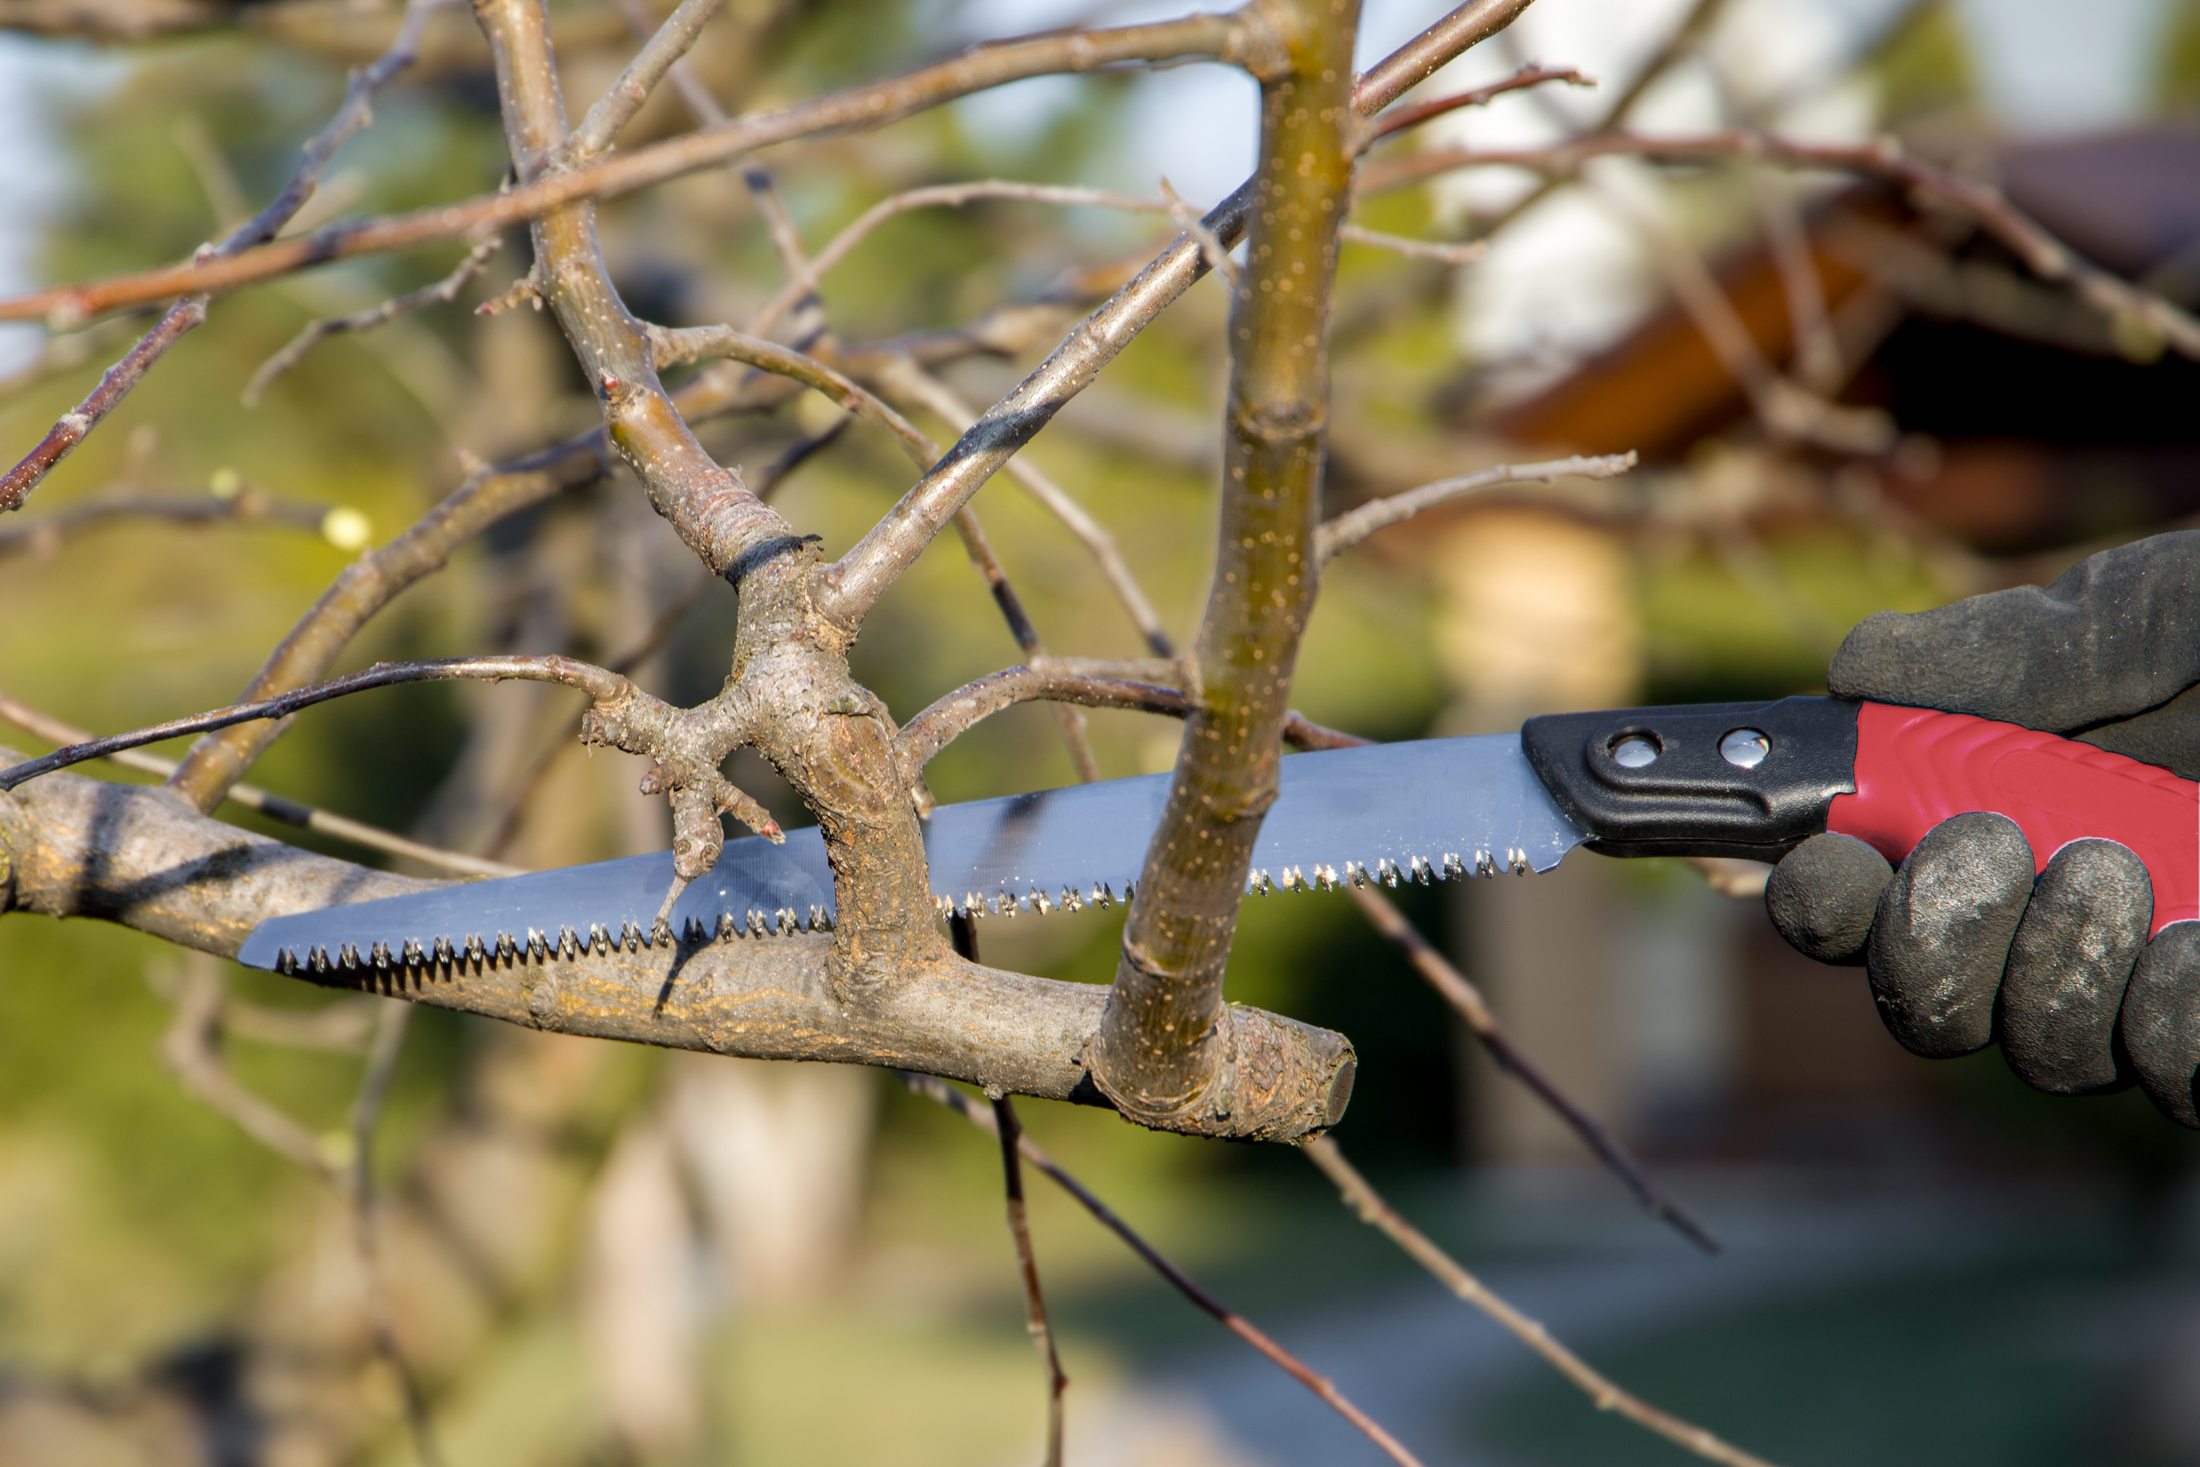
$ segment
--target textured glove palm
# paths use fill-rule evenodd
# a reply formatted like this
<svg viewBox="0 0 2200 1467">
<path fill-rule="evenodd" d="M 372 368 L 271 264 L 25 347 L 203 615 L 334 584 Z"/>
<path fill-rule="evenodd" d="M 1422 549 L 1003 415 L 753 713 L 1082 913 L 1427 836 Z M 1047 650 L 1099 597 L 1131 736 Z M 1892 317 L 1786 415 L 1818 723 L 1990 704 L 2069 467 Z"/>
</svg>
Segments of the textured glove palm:
<svg viewBox="0 0 2200 1467">
<path fill-rule="evenodd" d="M 1934 827 L 1895 871 L 1867 844 L 1832 833 L 1812 838 L 1779 864 L 1766 888 L 1768 912 L 1789 943 L 1820 961 L 1865 964 L 1883 1021 L 1906 1048 L 1935 1058 L 1965 1054 L 1998 1042 L 2015 1073 L 2038 1089 L 2071 1095 L 2139 1085 L 2173 1119 L 2200 1128 L 2200 921 L 2173 924 L 2149 941 L 2153 899 L 2147 869 L 2121 844 L 2080 841 L 2060 849 L 2035 879 L 2034 855 L 2016 825 L 1995 814 L 1965 814 Z M 2092 556 L 2049 586 L 1995 592 L 1921 614 L 1878 613 L 1853 629 L 1834 658 L 1828 681 L 1833 696 L 1967 713 L 2079 739 L 2200 779 L 2200 531 L 2164 535 Z"/>
</svg>

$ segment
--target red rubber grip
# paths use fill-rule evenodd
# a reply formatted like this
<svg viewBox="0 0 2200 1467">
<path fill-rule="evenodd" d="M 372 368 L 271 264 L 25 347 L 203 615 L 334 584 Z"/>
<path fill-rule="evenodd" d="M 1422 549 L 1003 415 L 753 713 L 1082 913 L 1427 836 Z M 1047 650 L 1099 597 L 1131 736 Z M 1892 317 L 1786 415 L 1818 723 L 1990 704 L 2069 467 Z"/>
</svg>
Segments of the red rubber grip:
<svg viewBox="0 0 2200 1467">
<path fill-rule="evenodd" d="M 1971 716 L 1864 702 L 1860 704 L 1854 792 L 1833 798 L 1826 828 L 1864 840 L 1897 865 L 1932 827 L 1956 814 L 1984 811 L 2002 814 L 2022 828 L 2040 870 L 2064 844 L 2088 837 L 2119 841 L 2140 856 L 2153 880 L 2153 933 L 2172 922 L 2200 919 L 2200 786 L 2161 768 L 2055 735 Z"/>
</svg>

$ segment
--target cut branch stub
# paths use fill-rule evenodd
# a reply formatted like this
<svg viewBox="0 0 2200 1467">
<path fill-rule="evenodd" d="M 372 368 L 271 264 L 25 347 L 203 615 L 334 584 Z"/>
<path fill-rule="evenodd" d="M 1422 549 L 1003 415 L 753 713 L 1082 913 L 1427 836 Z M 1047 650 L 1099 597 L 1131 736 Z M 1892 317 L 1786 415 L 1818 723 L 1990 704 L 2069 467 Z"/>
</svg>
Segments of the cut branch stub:
<svg viewBox="0 0 2200 1467">
<path fill-rule="evenodd" d="M 1117 974 L 1091 1060 L 1096 1082 L 1131 1118 L 1165 1128 L 1227 1120 L 1247 1136 L 1334 1123 L 1348 1094 L 1353 1061 L 1349 1046 L 1318 1056 L 1263 1054 L 1249 1045 L 1222 997 L 1223 976 L 1260 822 L 1276 795 L 1281 733 L 1298 644 L 1316 595 L 1318 565 L 1314 550 L 1328 400 L 1326 340 L 1337 231 L 1348 203 L 1355 129 L 1351 63 L 1357 0 L 1291 0 L 1274 11 L 1285 33 L 1290 69 L 1263 81 L 1262 158 L 1244 269 L 1235 292 L 1229 330 L 1232 356 L 1220 532 L 1209 601 L 1192 660 L 1198 684 L 1167 806 L 1150 846 L 1125 929 Z M 1326 1062 L 1335 1074 L 1320 1117 L 1276 1114 L 1267 1108 L 1291 1089 L 1273 1085 L 1271 1066 Z"/>
</svg>

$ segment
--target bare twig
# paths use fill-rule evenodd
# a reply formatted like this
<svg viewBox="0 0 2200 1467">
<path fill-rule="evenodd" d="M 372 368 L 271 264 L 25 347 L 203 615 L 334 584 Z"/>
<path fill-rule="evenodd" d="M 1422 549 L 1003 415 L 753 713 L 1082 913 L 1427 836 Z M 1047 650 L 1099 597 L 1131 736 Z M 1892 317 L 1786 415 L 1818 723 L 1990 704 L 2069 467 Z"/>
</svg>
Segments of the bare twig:
<svg viewBox="0 0 2200 1467">
<path fill-rule="evenodd" d="M 790 269 L 790 279 L 751 320 L 747 329 L 752 335 L 766 335 L 873 231 L 897 215 L 928 207 L 960 207 L 979 200 L 1002 199 L 1070 206 L 1100 207 L 1132 212 L 1171 213 L 1167 203 L 1078 186 L 1047 185 L 997 180 L 920 187 L 893 194 L 874 205 L 848 224 L 811 259 Z"/>
<path fill-rule="evenodd" d="M 1789 379 L 1773 366 L 1701 257 L 1666 219 L 1614 190 L 1598 188 L 1593 195 L 1634 230 L 1659 265 L 1675 298 L 1733 381 L 1742 389 L 1763 429 L 1775 439 L 1809 443 L 1841 453 L 1871 456 L 1893 447 L 1895 424 L 1883 410 L 1836 405 Z"/>
<path fill-rule="evenodd" d="M 0 559 L 21 552 L 43 557 L 58 549 L 63 541 L 78 531 L 119 520 L 148 519 L 192 526 L 227 522 L 276 524 L 318 534 L 327 533 L 331 506 L 283 499 L 247 485 L 230 494 L 182 495 L 113 494 L 70 504 L 48 516 L 0 525 Z"/>
<path fill-rule="evenodd" d="M 1072 331 L 1037 370 L 979 418 L 933 471 L 831 569 L 820 600 L 833 620 L 851 628 L 969 497 L 1051 421 L 1063 404 L 1083 390 L 1130 340 L 1202 277 L 1209 267 L 1203 246 L 1187 232 Z M 1351 106 L 1363 116 L 1378 112 L 1451 59 L 1510 24 L 1529 0 L 1469 0 L 1361 77 L 1351 93 Z M 1248 179 L 1201 221 L 1223 245 L 1234 246 L 1252 217 L 1255 182 Z"/>
<path fill-rule="evenodd" d="M 244 782 L 227 791 L 227 798 L 268 818 L 460 875 L 497 877 L 522 874 L 522 868 L 429 846 L 378 828 L 278 796 Z M 73 745 L 92 741 L 97 737 L 0 692 L 0 718 L 56 744 Z M 179 762 L 134 750 L 120 750 L 108 756 L 117 765 L 164 777 L 173 773 Z"/>
<path fill-rule="evenodd" d="M 222 965 L 213 958 L 196 953 L 187 956 L 171 1022 L 160 1042 L 160 1056 L 188 1091 L 268 1149 L 332 1182 L 343 1183 L 342 1171 L 316 1135 L 294 1119 L 239 1083 L 219 1058 L 218 1047 L 226 995 L 226 978 Z"/>
<path fill-rule="evenodd" d="M 1344 1396 L 1330 1380 L 1314 1371 L 1263 1332 L 1200 1286 L 1026 1136 L 1019 1136 L 1016 1144 L 1022 1159 L 1041 1170 L 1202 1312 L 1217 1320 L 1329 1405 L 1402 1467 L 1418 1467 L 1418 1459 L 1381 1426 Z M 903 1073 L 906 1087 L 950 1108 L 982 1129 L 996 1131 L 995 1117 L 943 1081 L 926 1075 Z"/>
<path fill-rule="evenodd" d="M 1403 521 L 1437 505 L 1495 487 L 1526 482 L 1550 482 L 1566 477 L 1605 479 L 1621 476 L 1634 468 L 1638 457 L 1631 452 L 1624 454 L 1573 458 L 1526 465 L 1502 465 L 1467 475 L 1439 481 L 1365 503 L 1322 524 L 1315 537 L 1315 559 L 1321 564 L 1363 541 L 1378 530 Z"/>
<path fill-rule="evenodd" d="M 501 237 L 492 237 L 477 243 L 445 277 L 430 285 L 350 315 L 310 322 L 297 336 L 256 370 L 240 396 L 245 407 L 257 406 L 269 383 L 297 364 L 316 344 L 332 335 L 370 330 L 400 315 L 431 304 L 448 304 L 477 275 L 501 244 Z"/>
<path fill-rule="evenodd" d="M 1450 242 L 1421 240 L 1347 224 L 1339 230 L 1340 241 L 1384 250 L 1412 259 L 1420 259 L 1455 266 L 1471 263 L 1486 253 L 1487 241 Z"/>
<path fill-rule="evenodd" d="M 1046 1376 L 1048 1412 L 1043 1467 L 1061 1467 L 1063 1431 L 1063 1397 L 1069 1382 L 1060 1364 L 1043 1297 L 1027 1216 L 1019 1148 L 1022 1132 L 1011 1100 L 1004 1094 L 991 1101 L 1002 1153 L 1009 1224 L 1018 1255 L 1027 1311 L 1027 1330 L 1033 1337 Z M 956 918 L 967 925 L 969 918 Z"/>
<path fill-rule="evenodd" d="M 1502 80 L 1474 89 L 1388 112 L 1375 119 L 1369 134 L 1370 143 L 1458 110 L 1485 105 L 1501 95 L 1551 82 L 1562 82 L 1574 87 L 1595 88 L 1598 82 L 1573 68 L 1548 68 L 1531 65 Z"/>
<path fill-rule="evenodd" d="M 1046 1380 L 1047 1410 L 1043 1467 L 1059 1467 L 1062 1461 L 1064 1396 L 1069 1381 L 1061 1366 L 1045 1302 L 1028 1220 L 1021 1155 L 1022 1130 L 1011 1100 L 1005 1093 L 989 1095 L 994 1129 L 1001 1147 L 1007 1220 L 1018 1258 L 1020 1278 L 1026 1305 L 1026 1326 L 1039 1354 Z M 959 956 L 975 964 L 979 959 L 975 919 L 968 914 L 955 914 L 949 920 L 951 943 Z"/>
<path fill-rule="evenodd" d="M 1646 1211 L 1665 1221 L 1707 1253 L 1720 1252 L 1720 1244 L 1699 1221 L 1653 1181 L 1626 1148 L 1602 1124 L 1579 1107 L 1515 1046 L 1499 1025 L 1476 986 L 1460 973 L 1385 896 L 1371 887 L 1348 886 L 1354 902 L 1378 932 L 1404 952 L 1416 970 L 1455 1010 L 1500 1067 L 1520 1080 L 1557 1114 L 1634 1194 Z"/>
<path fill-rule="evenodd" d="M 1021 454 L 1008 461 L 1008 473 L 1083 542 L 1155 657 L 1172 658 L 1176 651 L 1156 612 L 1110 534 L 1045 472 Z M 977 415 L 951 388 L 907 357 L 891 358 L 880 375 L 881 386 L 924 407 L 961 434 L 976 421 Z"/>
<path fill-rule="evenodd" d="M 466 679 L 494 681 L 513 679 L 556 682 L 582 689 L 602 703 L 636 696 L 626 679 L 605 669 L 559 656 L 543 657 L 489 657 L 378 663 L 363 671 L 271 697 L 70 745 L 0 772 L 0 791 L 11 790 L 24 782 L 72 765 L 175 737 L 220 729 L 239 723 L 286 717 L 307 707 L 364 690 L 412 682 Z"/>
<path fill-rule="evenodd" d="M 416 59 L 421 36 L 430 15 L 453 0 L 409 0 L 403 25 L 388 51 L 372 65 L 355 70 L 348 81 L 345 96 L 333 118 L 305 145 L 302 165 L 276 199 L 216 246 L 201 249 L 193 265 L 232 260 L 273 238 L 314 193 L 334 151 L 370 119 L 372 95 Z M 198 290 L 177 301 L 73 411 L 62 416 L 36 447 L 0 481 L 0 512 L 18 509 L 32 490 L 109 414 L 177 340 L 205 320 L 209 296 Z M 182 291 L 162 291 L 146 299 L 156 300 Z"/>
<path fill-rule="evenodd" d="M 1997 188 L 1921 162 L 1890 137 L 1859 145 L 1810 144 L 1747 130 L 1732 129 L 1694 136 L 1658 138 L 1629 133 L 1594 134 L 1543 148 L 1516 150 L 1439 149 L 1370 166 L 1360 175 L 1359 192 L 1369 195 L 1462 168 L 1492 166 L 1523 168 L 1561 177 L 1574 175 L 1585 162 L 1602 156 L 1639 156 L 1656 162 L 1687 164 L 1734 158 L 1762 161 L 1796 169 L 1855 173 L 1887 179 L 1932 202 L 1974 218 L 2044 279 L 2068 284 L 2094 308 L 2156 336 L 2183 355 L 2200 359 L 2200 321 L 2183 309 L 2104 270 L 2081 257 L 2016 208 Z"/>
<path fill-rule="evenodd" d="M 0 479 L 0 512 L 18 510 L 31 492 L 113 410 L 175 342 L 205 319 L 206 299 L 194 296 L 178 302 L 116 363 L 103 374 L 100 383 L 71 412 L 64 414 L 24 458 Z"/>
<path fill-rule="evenodd" d="M 1598 1409 L 1615 1412 L 1700 1457 L 1732 1467 L 1772 1467 L 1762 1459 L 1730 1445 L 1713 1434 L 1653 1406 L 1610 1381 L 1553 1337 L 1544 1326 L 1500 1297 L 1404 1219 L 1345 1159 L 1333 1140 L 1321 1136 L 1301 1148 L 1335 1185 L 1362 1220 L 1377 1228 L 1464 1301 L 1482 1310 L 1542 1357 L 1592 1399 Z"/>
<path fill-rule="evenodd" d="M 897 758 L 912 778 L 944 747 L 986 717 L 1023 701 L 1046 700 L 1092 707 L 1124 708 L 1184 718 L 1190 706 L 1184 694 L 1176 688 L 1101 671 L 1109 664 L 1096 664 L 1080 659 L 1051 659 L 1033 665 L 1009 668 L 980 679 L 941 698 L 906 722 L 896 739 Z M 1172 670 L 1165 664 L 1156 665 L 1156 674 L 1166 675 Z"/>
<path fill-rule="evenodd" d="M 387 998 L 379 1003 L 365 1067 L 348 1116 L 351 1157 L 346 1180 L 353 1213 L 355 1247 L 361 1266 L 369 1331 L 375 1348 L 398 1381 L 407 1423 L 421 1467 L 441 1467 L 442 1456 L 436 1442 L 427 1396 L 398 1339 L 383 1282 L 379 1242 L 379 1204 L 374 1173 L 375 1139 L 414 1006 Z"/>
<path fill-rule="evenodd" d="M 580 200 L 615 198 L 776 144 L 835 131 L 878 127 L 963 96 L 1027 77 L 1201 58 L 1244 61 L 1259 42 L 1235 15 L 1197 14 L 1147 25 L 1062 32 L 983 45 L 945 62 L 826 97 L 743 117 L 567 170 L 546 172 L 509 191 L 396 216 L 329 226 L 309 234 L 273 241 L 233 255 L 196 260 L 80 284 L 49 287 L 0 300 L 0 320 L 51 319 L 66 327 L 116 309 L 190 293 L 219 293 L 315 264 L 408 248 L 442 239 L 505 230 Z"/>
<path fill-rule="evenodd" d="M 584 161 L 605 152 L 671 68 L 684 56 L 725 0 L 683 0 L 572 132 L 564 147 L 562 161 L 569 163 Z"/>
<path fill-rule="evenodd" d="M 1167 178 L 1160 179 L 1160 187 L 1167 204 L 1168 212 L 1178 225 L 1198 243 L 1209 269 L 1221 276 L 1233 292 L 1238 288 L 1239 271 L 1226 246 L 1214 230 L 1205 223 L 1197 209 L 1177 193 Z"/>
</svg>

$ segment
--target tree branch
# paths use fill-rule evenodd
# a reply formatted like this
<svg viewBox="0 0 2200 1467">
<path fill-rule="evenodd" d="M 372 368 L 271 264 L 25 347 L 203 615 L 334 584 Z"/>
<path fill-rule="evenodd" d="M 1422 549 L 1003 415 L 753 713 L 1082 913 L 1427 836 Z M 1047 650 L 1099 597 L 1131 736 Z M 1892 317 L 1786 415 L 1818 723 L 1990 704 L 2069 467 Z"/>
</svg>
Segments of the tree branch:
<svg viewBox="0 0 2200 1467">
<path fill-rule="evenodd" d="M 1502 465 L 1467 475 L 1435 482 L 1368 502 L 1322 523 L 1314 538 L 1315 562 L 1324 565 L 1337 554 L 1355 546 L 1379 530 L 1408 519 L 1438 505 L 1503 485 L 1532 482 L 1548 483 L 1569 476 L 1598 479 L 1616 478 L 1634 468 L 1638 456 L 1630 454 L 1572 458 L 1518 466 Z"/>
<path fill-rule="evenodd" d="M 1068 1193 L 1197 1308 L 1218 1321 L 1316 1395 L 1402 1467 L 1419 1467 L 1418 1459 L 1379 1424 L 1344 1396 L 1329 1379 L 1314 1371 L 1256 1326 L 1201 1287 L 1074 1177 L 1025 1136 L 1015 1138 L 1018 1152 Z M 904 1083 L 915 1092 L 943 1104 L 982 1129 L 996 1132 L 997 1121 L 967 1098 L 939 1080 L 923 1075 L 903 1074 Z"/>
<path fill-rule="evenodd" d="M 909 779 L 914 780 L 937 753 L 980 721 L 1018 703 L 1043 699 L 1089 707 L 1123 708 L 1184 718 L 1189 706 L 1184 694 L 1175 688 L 1119 676 L 1096 669 L 1108 666 L 1081 659 L 1050 659 L 1042 663 L 1003 669 L 942 697 L 907 721 L 896 738 L 896 756 Z M 1156 664 L 1156 674 L 1165 675 L 1171 670 L 1167 664 Z"/>
<path fill-rule="evenodd" d="M 903 964 L 892 986 L 846 1004 L 832 982 L 834 934 L 732 939 L 699 947 L 665 944 L 571 958 L 497 958 L 412 969 L 335 969 L 323 980 L 548 1031 L 750 1057 L 860 1063 L 936 1074 L 1015 1094 L 1104 1106 L 1081 1057 L 1099 1019 L 1105 990 L 966 964 L 943 948 Z M 319 856 L 198 816 L 156 790 L 99 782 L 64 771 L 0 798 L 0 909 L 113 921 L 196 950 L 232 957 L 255 926 L 265 918 L 415 892 L 438 885 Z M 1339 1037 L 1260 1010 L 1240 1009 L 1241 1027 L 1270 1052 L 1342 1042 Z M 1224 1120 L 1205 1134 L 1240 1134 Z"/>
<path fill-rule="evenodd" d="M 1478 88 L 1391 111 L 1376 118 L 1368 136 L 1369 144 L 1458 110 L 1486 105 L 1498 96 L 1551 82 L 1563 82 L 1574 87 L 1594 89 L 1597 82 L 1574 68 L 1547 68 L 1530 65 L 1523 68 L 1512 76 Z"/>
<path fill-rule="evenodd" d="M 770 146 L 825 133 L 879 127 L 957 98 L 1028 77 L 1202 58 L 1242 63 L 1253 58 L 1259 43 L 1237 15 L 1195 15 L 1147 25 L 1059 33 L 977 46 L 961 56 L 878 83 L 730 121 L 565 171 L 547 173 L 506 192 L 379 219 L 340 224 L 221 258 L 190 261 L 96 281 L 45 288 L 0 300 L 0 320 L 47 320 L 67 327 L 116 309 L 188 293 L 217 294 L 320 263 L 403 249 L 443 239 L 511 228 L 578 201 L 618 197 Z"/>
<path fill-rule="evenodd" d="M 227 799 L 274 820 L 460 875 L 498 877 L 522 874 L 523 868 L 429 846 L 381 829 L 270 793 L 248 783 L 238 783 L 227 792 Z M 40 738 L 61 745 L 83 744 L 98 737 L 0 693 L 0 717 Z M 173 774 L 179 762 L 130 749 L 107 756 L 114 764 L 163 777 Z"/>
<path fill-rule="evenodd" d="M 817 597 L 829 617 L 851 629 L 963 503 L 1026 444 L 1149 323 L 1208 272 L 1209 266 L 1202 243 L 1187 231 L 1081 323 L 1017 389 L 982 415 L 924 480 L 831 569 Z M 1352 94 L 1352 106 L 1364 117 L 1380 110 L 1443 65 L 1512 22 L 1530 0 L 1469 0 L 1361 77 Z M 1254 180 L 1247 180 L 1201 221 L 1227 249 L 1242 237 L 1253 206 Z"/>
<path fill-rule="evenodd" d="M 501 236 L 493 236 L 476 244 L 442 280 L 350 315 L 310 322 L 294 339 L 255 370 L 240 397 L 244 406 L 255 407 L 272 381 L 297 364 L 316 344 L 332 335 L 370 330 L 400 315 L 433 304 L 448 304 L 475 277 L 501 245 Z"/>
<path fill-rule="evenodd" d="M 1420 975 L 1443 996 L 1501 1068 L 1516 1077 L 1564 1121 L 1629 1188 L 1646 1211 L 1668 1223 L 1706 1253 L 1719 1253 L 1721 1245 L 1694 1216 L 1662 1190 L 1610 1131 L 1570 1099 L 1504 1033 L 1477 988 L 1447 960 L 1387 898 L 1372 888 L 1353 885 L 1347 889 L 1371 925 L 1404 953 Z"/>
<path fill-rule="evenodd" d="M 1733 158 L 1763 161 L 1797 169 L 1853 173 L 1884 178 L 1938 204 L 1974 218 L 2043 279 L 2067 284 L 2097 310 L 2145 330 L 2184 356 L 2200 359 L 2200 321 L 2183 309 L 2088 262 L 2008 202 L 1999 189 L 1923 163 L 1888 136 L 1860 145 L 1808 144 L 1753 131 L 1732 129 L 1697 136 L 1658 138 L 1629 133 L 1601 133 L 1538 149 L 1504 150 L 1439 149 L 1370 166 L 1360 175 L 1359 192 L 1370 195 L 1466 167 L 1515 167 L 1558 176 L 1571 175 L 1590 159 L 1607 156 L 1637 156 L 1663 163 L 1686 164 Z"/>
<path fill-rule="evenodd" d="M 70 504 L 52 514 L 0 526 L 0 559 L 19 552 L 42 556 L 57 550 L 64 539 L 76 532 L 119 519 L 150 519 L 188 525 L 223 523 L 268 523 L 326 535 L 332 513 L 356 513 L 273 496 L 255 488 L 241 487 L 234 494 L 164 495 L 115 494 Z"/>
<path fill-rule="evenodd" d="M 559 161 L 568 164 L 585 161 L 606 151 L 672 67 L 691 49 L 706 24 L 722 6 L 725 0 L 683 0 L 670 17 L 664 21 L 602 97 L 592 107 L 565 143 Z"/>
<path fill-rule="evenodd" d="M 1733 1467 L 1772 1467 L 1764 1460 L 1728 1444 L 1710 1432 L 1655 1407 L 1610 1381 L 1553 1337 L 1545 1327 L 1501 1298 L 1398 1214 L 1347 1161 L 1332 1139 L 1320 1136 L 1301 1149 L 1338 1187 L 1343 1200 L 1367 1223 L 1376 1227 L 1460 1298 L 1485 1312 L 1555 1367 L 1592 1400 L 1599 1410 L 1613 1411 L 1701 1457 Z"/>
<path fill-rule="evenodd" d="M 430 15 L 452 0 L 409 0 L 403 24 L 388 51 L 372 65 L 356 69 L 348 79 L 344 99 L 330 121 L 305 145 L 302 165 L 275 200 L 216 246 L 201 249 L 193 264 L 231 260 L 272 239 L 311 197 L 337 148 L 370 120 L 372 95 L 417 58 L 420 39 Z M 177 301 L 71 413 L 65 414 L 25 458 L 0 480 L 0 512 L 16 510 L 45 477 L 118 405 L 174 343 L 205 320 L 209 296 L 200 291 Z M 148 301 L 177 292 L 163 292 Z"/>
<path fill-rule="evenodd" d="M 555 682 L 585 690 L 601 704 L 623 703 L 633 699 L 656 702 L 615 673 L 561 656 L 541 657 L 490 657 L 379 663 L 360 672 L 271 697 L 65 746 L 47 755 L 0 771 L 0 793 L 59 769 L 176 737 L 220 729 L 241 723 L 285 717 L 310 706 L 364 690 L 419 681 L 514 679 Z"/>
<path fill-rule="evenodd" d="M 1296 654 L 1320 579 L 1314 552 L 1329 402 L 1327 335 L 1338 228 L 1349 202 L 1355 139 L 1350 60 L 1357 19 L 1356 0 L 1293 0 L 1281 16 L 1291 68 L 1262 80 L 1261 203 L 1253 219 L 1230 319 L 1232 378 L 1227 400 L 1221 522 L 1209 600 L 1189 665 L 1197 685 L 1168 800 L 1148 850 L 1123 932 L 1120 958 L 1093 1058 L 1094 1079 L 1126 1114 L 1149 1122 L 1233 1112 L 1259 1105 L 1262 1061 L 1236 1040 L 1222 998 L 1223 973 L 1263 816 L 1276 797 L 1280 737 Z"/>
</svg>

